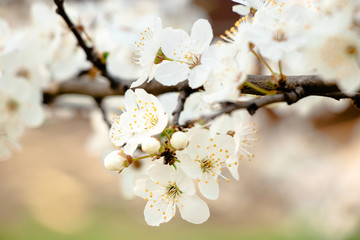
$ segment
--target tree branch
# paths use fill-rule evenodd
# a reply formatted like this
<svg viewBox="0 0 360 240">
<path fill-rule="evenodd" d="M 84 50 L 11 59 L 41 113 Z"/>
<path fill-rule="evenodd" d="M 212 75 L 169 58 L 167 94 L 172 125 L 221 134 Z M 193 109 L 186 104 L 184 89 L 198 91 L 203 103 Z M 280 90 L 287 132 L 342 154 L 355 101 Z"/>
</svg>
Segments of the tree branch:
<svg viewBox="0 0 360 240">
<path fill-rule="evenodd" d="M 113 76 L 107 71 L 107 67 L 104 59 L 99 54 L 95 49 L 94 47 L 90 46 L 87 44 L 77 28 L 70 19 L 66 12 L 64 8 L 64 4 L 65 0 L 54 0 L 55 3 L 57 7 L 56 11 L 64 20 L 69 28 L 72 32 L 76 38 L 79 45 L 84 51 L 87 57 L 87 60 L 91 62 L 93 65 L 95 67 L 101 72 L 102 76 L 103 76 L 108 79 L 110 83 L 110 87 L 113 89 L 122 88 L 127 87 L 121 84 L 121 79 L 119 79 Z"/>
<path fill-rule="evenodd" d="M 320 76 L 314 75 L 308 75 L 286 76 L 286 81 L 280 81 L 277 86 L 274 87 L 271 83 L 274 82 L 274 78 L 270 75 L 266 76 L 262 75 L 247 75 L 247 81 L 266 91 L 271 91 L 275 90 L 279 92 L 289 92 L 294 90 L 298 87 L 303 87 L 304 91 L 310 94 L 315 93 L 327 93 L 340 92 L 340 91 L 336 84 L 332 83 L 325 83 Z M 249 94 L 260 95 L 264 95 L 264 94 L 253 89 L 245 85 L 241 90 L 242 93 Z"/>
<path fill-rule="evenodd" d="M 285 76 L 279 80 L 274 78 L 274 76 L 254 75 L 247 75 L 248 86 L 243 86 L 239 87 L 239 93 L 244 94 L 251 94 L 260 96 L 252 100 L 240 102 L 226 102 L 220 103 L 223 108 L 218 112 L 212 115 L 202 117 L 201 120 L 207 122 L 223 114 L 228 114 L 238 109 L 247 109 L 252 115 L 260 108 L 275 102 L 286 102 L 290 105 L 307 96 L 320 96 L 333 98 L 338 100 L 342 98 L 351 98 L 358 107 L 360 104 L 360 95 L 350 96 L 340 91 L 336 84 L 329 84 L 324 82 L 320 77 L 315 75 Z M 97 102 L 104 115 L 105 113 L 101 105 L 101 101 L 105 96 L 120 95 L 124 95 L 127 89 L 129 89 L 132 81 L 126 81 L 111 75 L 107 70 L 106 61 L 93 47 L 88 45 L 80 33 L 78 29 L 69 18 L 64 8 L 64 0 L 54 0 L 57 7 L 56 11 L 64 20 L 76 38 L 80 47 L 84 50 L 88 60 L 94 65 L 109 82 L 92 81 L 85 77 L 70 80 L 59 84 L 56 90 L 44 90 L 44 103 L 50 103 L 59 95 L 72 93 L 88 95 L 101 100 Z M 149 93 L 156 95 L 169 92 L 180 91 L 177 107 L 173 113 L 174 116 L 172 124 L 176 127 L 183 127 L 193 123 L 197 120 L 189 121 L 183 126 L 179 126 L 179 117 L 184 108 L 185 100 L 192 94 L 200 89 L 191 89 L 188 85 L 187 80 L 175 86 L 164 86 L 154 80 L 149 83 L 145 83 L 139 86 Z M 277 93 L 274 95 L 264 95 L 264 91 L 259 92 L 260 89 Z M 252 88 L 249 86 L 256 86 Z"/>
<path fill-rule="evenodd" d="M 248 75 L 247 80 L 258 87 L 269 91 L 276 90 L 277 94 L 294 91 L 297 88 L 301 88 L 309 95 L 314 95 L 327 97 L 331 97 L 337 99 L 348 97 L 351 98 L 340 91 L 336 85 L 337 84 L 329 84 L 324 82 L 319 76 L 313 75 L 288 76 L 286 82 L 275 88 L 266 83 L 272 80 L 272 76 L 262 75 Z M 123 81 L 122 84 L 125 87 L 114 89 L 110 88 L 108 83 L 94 80 L 84 75 L 83 77 L 71 79 L 67 81 L 59 83 L 56 89 L 43 91 L 46 99 L 51 99 L 64 94 L 79 94 L 97 97 L 102 97 L 118 95 L 124 95 L 126 91 L 131 85 L 132 81 Z M 189 88 L 187 81 L 185 81 L 174 86 L 165 86 L 159 83 L 155 80 L 148 83 L 146 82 L 139 87 L 154 95 L 158 95 L 169 92 L 177 92 L 184 88 L 192 91 L 190 94 L 199 90 L 200 89 L 193 89 Z M 241 94 L 251 94 L 260 96 L 265 95 L 249 87 L 246 86 L 241 89 Z"/>
<path fill-rule="evenodd" d="M 101 112 L 103 117 L 104 122 L 106 123 L 110 130 L 111 127 L 111 124 L 108 119 L 107 116 L 105 108 L 102 106 L 103 98 L 98 97 L 94 97 L 95 103 L 96 101 L 97 106 Z"/>
<path fill-rule="evenodd" d="M 307 96 L 318 96 L 332 98 L 337 100 L 345 98 L 353 99 L 355 106 L 360 106 L 360 94 L 350 96 L 340 91 L 338 87 L 334 84 L 325 83 L 320 77 L 312 75 L 307 76 L 303 75 L 299 76 L 288 76 L 286 80 L 282 85 L 275 88 L 278 94 L 272 95 L 264 95 L 249 87 L 244 87 L 241 91 L 241 95 L 246 94 L 256 95 L 258 97 L 251 100 L 239 102 L 226 102 L 220 103 L 223 108 L 220 111 L 209 116 L 204 116 L 199 119 L 189 121 L 180 127 L 178 122 L 186 100 L 191 94 L 202 89 L 191 89 L 188 85 L 187 81 L 180 83 L 175 86 L 163 86 L 155 80 L 145 83 L 139 86 L 149 93 L 155 95 L 171 92 L 180 92 L 177 106 L 173 113 L 174 116 L 172 125 L 180 128 L 187 127 L 200 120 L 204 122 L 208 122 L 223 114 L 228 114 L 239 109 L 247 109 L 250 114 L 254 114 L 258 109 L 273 103 L 282 102 L 286 102 L 290 105 Z M 44 90 L 44 104 L 50 103 L 58 96 L 65 94 L 79 94 L 91 96 L 95 98 L 102 99 L 108 96 L 121 95 L 125 94 L 125 88 L 110 89 L 108 82 L 95 81 L 86 76 L 59 83 L 56 90 Z M 267 83 L 272 80 L 272 76 L 258 75 L 248 75 L 247 80 L 258 87 L 267 90 L 274 90 L 274 88 Z M 131 81 L 121 83 L 125 86 L 130 87 Z"/>
<path fill-rule="evenodd" d="M 104 98 L 108 96 L 120 96 L 125 94 L 126 90 L 130 88 L 132 81 L 124 81 L 121 83 L 123 87 L 121 88 L 112 89 L 107 82 L 92 79 L 88 76 L 81 76 L 83 77 L 71 79 L 60 83 L 59 82 L 57 86 L 50 89 L 44 89 L 43 94 L 44 103 L 47 104 L 51 103 L 56 97 L 66 94 L 77 94 L 84 95 L 101 98 Z M 145 89 L 147 92 L 157 96 L 164 93 L 172 92 L 176 92 L 183 87 L 188 85 L 186 81 L 178 84 L 174 86 L 164 86 L 154 80 L 148 83 L 146 82 L 138 87 Z"/>
<path fill-rule="evenodd" d="M 184 86 L 180 88 L 180 90 L 178 98 L 178 102 L 176 107 L 172 114 L 173 114 L 172 126 L 177 128 L 180 127 L 179 124 L 179 120 L 181 112 L 183 111 L 185 102 L 188 97 L 193 93 L 201 90 L 201 88 L 195 89 L 193 89 L 186 85 L 184 85 Z"/>
<path fill-rule="evenodd" d="M 301 99 L 310 96 L 319 96 L 331 98 L 338 100 L 348 98 L 352 99 L 355 102 L 360 100 L 360 93 L 350 96 L 339 91 L 337 86 L 326 84 L 317 76 L 291 76 L 289 82 L 284 84 L 286 85 L 285 92 L 273 95 L 259 96 L 253 100 L 234 102 L 223 102 L 219 104 L 223 107 L 218 112 L 211 115 L 201 117 L 200 119 L 192 120 L 185 123 L 182 127 L 187 127 L 193 125 L 195 122 L 200 121 L 206 123 L 224 114 L 229 114 L 240 109 L 246 109 L 252 116 L 260 108 L 264 107 L 273 103 L 285 102 L 289 105 L 295 103 Z M 251 76 L 250 74 L 249 78 L 252 83 L 262 86 L 264 85 L 264 76 Z"/>
</svg>

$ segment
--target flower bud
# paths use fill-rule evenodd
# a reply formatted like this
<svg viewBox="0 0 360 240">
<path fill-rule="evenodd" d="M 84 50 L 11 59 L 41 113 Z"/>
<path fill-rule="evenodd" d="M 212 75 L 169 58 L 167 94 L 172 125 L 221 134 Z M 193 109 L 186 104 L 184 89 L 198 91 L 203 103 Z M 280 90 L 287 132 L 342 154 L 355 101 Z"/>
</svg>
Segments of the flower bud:
<svg viewBox="0 0 360 240">
<path fill-rule="evenodd" d="M 104 160 L 104 164 L 105 168 L 111 171 L 117 171 L 120 173 L 124 168 L 128 167 L 131 163 L 131 156 L 129 160 L 125 153 L 124 153 L 123 149 L 119 150 L 116 150 L 110 153 L 106 156 Z"/>
<path fill-rule="evenodd" d="M 159 152 L 160 147 L 160 143 L 157 139 L 153 138 L 149 138 L 143 143 L 142 143 L 141 147 L 143 152 L 150 154 L 154 154 Z"/>
<path fill-rule="evenodd" d="M 186 133 L 182 132 L 175 132 L 172 136 L 170 142 L 171 145 L 176 149 L 181 149 L 185 148 L 188 144 L 188 137 Z"/>
</svg>

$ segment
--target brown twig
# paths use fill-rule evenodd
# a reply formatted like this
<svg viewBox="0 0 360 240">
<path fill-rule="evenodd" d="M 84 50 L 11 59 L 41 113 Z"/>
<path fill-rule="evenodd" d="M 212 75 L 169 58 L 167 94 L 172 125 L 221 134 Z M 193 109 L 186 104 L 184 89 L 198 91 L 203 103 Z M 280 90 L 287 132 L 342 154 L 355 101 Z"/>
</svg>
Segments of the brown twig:
<svg viewBox="0 0 360 240">
<path fill-rule="evenodd" d="M 325 86 L 323 82 L 317 81 L 311 82 L 313 81 L 308 82 L 304 81 L 304 83 L 294 86 L 294 89 L 278 94 L 273 95 L 259 96 L 254 99 L 246 101 L 232 102 L 221 102 L 222 109 L 215 113 L 211 115 L 204 116 L 199 119 L 187 121 L 182 127 L 192 126 L 195 122 L 200 121 L 206 123 L 224 114 L 229 114 L 237 110 L 242 109 L 246 109 L 252 116 L 260 108 L 264 107 L 273 103 L 285 102 L 289 105 L 295 103 L 301 99 L 310 96 L 319 96 L 331 98 L 338 100 L 345 98 L 353 99 L 355 103 L 355 101 L 360 98 L 360 94 L 357 94 L 350 96 L 346 94 L 339 91 L 332 92 L 332 91 L 327 92 L 324 90 L 337 89 L 333 85 Z M 317 89 L 319 91 L 314 91 Z"/>
<path fill-rule="evenodd" d="M 176 107 L 172 114 L 173 114 L 172 126 L 176 128 L 179 128 L 179 120 L 181 112 L 183 111 L 186 99 L 193 93 L 201 90 L 201 88 L 197 89 L 193 89 L 188 86 L 189 85 L 185 85 L 181 87 L 180 90 L 178 98 L 178 102 Z"/>
<path fill-rule="evenodd" d="M 109 128 L 109 129 L 111 128 L 111 124 L 107 117 L 106 111 L 104 107 L 102 106 L 103 98 L 99 97 L 94 97 L 95 103 L 96 101 L 97 106 L 101 112 L 103 117 L 103 119 L 106 124 Z"/>
<path fill-rule="evenodd" d="M 87 60 L 91 62 L 93 66 L 97 68 L 105 78 L 109 80 L 111 89 L 115 89 L 120 88 L 124 88 L 125 86 L 121 84 L 121 79 L 119 79 L 113 76 L 107 71 L 107 67 L 104 61 L 97 51 L 96 51 L 94 47 L 88 45 L 78 30 L 78 29 L 73 23 L 67 14 L 65 10 L 64 5 L 65 0 L 54 0 L 55 3 L 57 7 L 56 11 L 64 20 L 69 28 L 72 32 L 76 38 L 79 46 L 83 49 L 87 57 Z"/>
<path fill-rule="evenodd" d="M 121 84 L 125 87 L 113 89 L 105 82 L 97 81 L 87 76 L 83 76 L 81 77 L 72 79 L 62 82 L 57 85 L 55 89 L 48 89 L 44 90 L 43 95 L 45 105 L 46 104 L 51 103 L 56 97 L 67 94 L 77 94 L 84 95 L 101 98 L 104 98 L 108 96 L 119 96 L 124 95 L 126 91 L 130 86 L 132 82 L 130 81 L 123 81 Z M 159 95 L 165 93 L 172 92 L 176 92 L 185 85 L 186 87 L 188 82 L 182 82 L 177 85 L 173 86 L 164 86 L 154 80 L 148 83 L 146 82 L 138 87 L 145 89 L 149 93 L 155 95 Z"/>
<path fill-rule="evenodd" d="M 324 82 L 319 76 L 313 75 L 302 75 L 298 76 L 288 76 L 285 82 L 275 88 L 277 94 L 263 96 L 263 94 L 252 88 L 244 86 L 241 91 L 242 94 L 250 94 L 258 96 L 257 98 L 243 102 L 231 103 L 221 103 L 224 108 L 213 115 L 209 116 L 205 116 L 201 118 L 204 122 L 209 121 L 223 114 L 230 113 L 240 108 L 247 109 L 252 115 L 260 108 L 275 102 L 285 102 L 292 104 L 305 97 L 310 96 L 319 96 L 332 98 L 338 100 L 344 98 L 348 98 L 353 99 L 356 104 L 360 98 L 359 94 L 354 96 L 350 96 L 340 91 L 336 84 L 329 84 Z M 44 92 L 44 102 L 49 103 L 55 98 L 60 95 L 72 93 L 73 94 L 79 94 L 102 98 L 109 96 L 125 94 L 125 88 L 111 89 L 106 83 L 89 80 L 88 78 L 84 77 L 78 79 L 73 79 L 59 84 L 58 89 Z M 198 119 L 187 123 L 183 126 L 179 126 L 178 121 L 184 106 L 185 101 L 190 94 L 201 89 L 190 89 L 186 81 L 174 86 L 164 86 L 154 80 L 139 86 L 149 93 L 158 95 L 169 92 L 176 92 L 180 91 L 179 100 L 176 108 L 174 112 L 173 126 L 184 127 L 200 119 Z M 272 76 L 258 75 L 248 75 L 247 80 L 258 87 L 270 91 L 274 91 L 274 87 L 267 83 L 272 80 Z M 131 80 L 121 83 L 125 86 L 130 86 Z"/>
<path fill-rule="evenodd" d="M 260 75 L 247 75 L 247 81 L 265 90 L 270 91 L 276 90 L 278 93 L 289 92 L 300 86 L 308 93 L 313 95 L 324 96 L 327 94 L 341 93 L 336 84 L 327 84 L 318 76 L 313 75 L 287 76 L 286 82 L 282 85 L 275 88 L 269 85 L 268 82 L 272 80 L 272 76 Z M 92 80 L 85 76 L 84 77 L 71 79 L 67 81 L 59 83 L 55 90 L 45 90 L 44 95 L 49 99 L 65 94 L 78 94 L 99 97 L 103 97 L 117 95 L 124 95 L 126 89 L 130 87 L 132 81 L 121 81 L 125 88 L 111 89 L 106 83 Z M 187 82 L 182 82 L 175 86 L 166 86 L 162 85 L 154 80 L 148 83 L 146 82 L 139 87 L 154 95 L 157 95 L 169 92 L 176 92 L 184 88 L 188 88 Z M 262 93 L 257 91 L 250 87 L 244 86 L 241 90 L 241 94 L 265 95 Z M 197 89 L 193 91 L 199 91 Z"/>
</svg>

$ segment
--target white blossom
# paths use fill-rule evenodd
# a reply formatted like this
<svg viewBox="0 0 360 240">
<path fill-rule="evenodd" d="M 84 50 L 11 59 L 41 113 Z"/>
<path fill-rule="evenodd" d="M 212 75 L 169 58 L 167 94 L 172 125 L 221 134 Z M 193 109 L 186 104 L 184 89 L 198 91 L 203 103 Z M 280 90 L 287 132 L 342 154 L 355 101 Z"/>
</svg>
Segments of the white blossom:
<svg viewBox="0 0 360 240">
<path fill-rule="evenodd" d="M 162 26 L 161 19 L 157 18 L 155 22 L 153 27 L 148 27 L 147 29 L 140 33 L 139 39 L 135 42 L 136 50 L 133 54 L 134 63 L 139 64 L 143 69 L 141 76 L 134 82 L 132 83 L 131 87 L 133 88 L 139 86 L 147 80 L 147 79 L 152 80 L 154 77 L 154 72 L 157 65 L 163 61 L 164 56 L 161 52 L 160 47 L 160 43 L 162 32 Z"/>
<path fill-rule="evenodd" d="M 186 121 L 199 118 L 213 113 L 214 111 L 212 105 L 204 100 L 205 93 L 203 92 L 197 92 L 192 94 L 187 98 L 187 99 L 184 106 L 184 109 L 181 114 L 179 120 L 180 124 L 184 124 Z"/>
<path fill-rule="evenodd" d="M 147 177 L 146 172 L 152 162 L 150 158 L 147 158 L 139 160 L 133 162 L 130 166 L 126 168 L 121 172 L 120 179 L 120 190 L 122 195 L 125 199 L 130 200 L 134 198 L 136 196 L 134 191 L 135 189 L 136 182 L 138 179 L 145 178 Z M 141 152 L 137 151 L 133 154 L 134 158 L 138 157 L 142 157 L 142 154 L 138 154 Z"/>
<path fill-rule="evenodd" d="M 316 69 L 317 73 L 321 75 L 327 82 L 336 82 L 343 91 L 350 93 L 356 92 L 360 87 L 360 70 L 359 66 L 360 52 L 360 44 L 359 35 L 350 30 L 351 24 L 351 8 L 346 8 L 330 16 L 324 16 L 315 24 L 311 30 L 311 38 L 309 38 L 304 54 L 304 59 L 306 64 L 309 68 Z"/>
<path fill-rule="evenodd" d="M 245 111 L 240 110 L 233 112 L 232 116 L 226 115 L 221 116 L 214 121 L 213 120 L 210 130 L 212 137 L 219 133 L 224 134 L 228 133 L 232 135 L 235 143 L 234 156 L 232 159 L 227 160 L 227 167 L 234 178 L 237 180 L 239 179 L 239 175 L 238 171 L 239 161 L 244 160 L 250 160 L 254 158 L 254 154 L 249 149 L 254 148 L 254 144 L 258 139 L 257 134 L 257 130 L 251 116 Z"/>
<path fill-rule="evenodd" d="M 124 112 L 120 115 L 114 115 L 114 121 L 111 128 L 110 133 L 111 140 L 114 145 L 118 147 L 122 146 L 126 143 L 124 150 L 126 153 L 131 155 L 135 150 L 138 144 L 140 144 L 148 137 L 161 133 L 168 123 L 168 119 L 167 114 L 156 97 L 150 94 L 146 93 L 146 91 L 142 89 L 136 89 L 135 92 L 129 89 L 125 94 L 125 107 Z"/>
<path fill-rule="evenodd" d="M 4 157 L 5 158 L 10 157 L 10 152 L 9 148 L 14 147 L 18 149 L 20 145 L 17 141 L 20 136 L 23 132 L 26 126 L 31 127 L 37 127 L 43 122 L 44 117 L 40 103 L 37 98 L 36 94 L 33 94 L 32 87 L 28 82 L 21 78 L 6 76 L 2 76 L 0 79 L 0 113 L 1 111 L 0 120 L 0 142 Z"/>
<path fill-rule="evenodd" d="M 221 173 L 222 169 L 233 157 L 235 146 L 233 138 L 229 135 L 221 134 L 211 137 L 209 130 L 197 128 L 193 128 L 188 132 L 189 138 L 189 144 L 183 151 L 179 151 L 175 154 L 181 162 L 181 167 L 185 173 L 199 182 L 199 188 L 201 193 L 207 198 L 215 201 L 219 195 L 219 190 L 218 177 L 221 176 L 225 178 Z"/>
<path fill-rule="evenodd" d="M 210 103 L 214 103 L 224 101 L 234 101 L 238 99 L 240 94 L 239 86 L 243 84 L 246 79 L 246 74 L 240 71 L 237 61 L 234 58 L 228 57 L 227 58 L 223 58 L 217 63 L 217 67 L 212 71 L 207 82 L 204 85 L 205 90 L 203 98 L 205 102 Z"/>
<path fill-rule="evenodd" d="M 193 182 L 180 170 L 175 170 L 173 167 L 159 163 L 154 163 L 148 170 L 149 178 L 140 179 L 136 182 L 135 193 L 136 195 L 141 197 L 148 201 L 145 207 L 144 214 L 146 222 L 152 226 L 158 226 L 169 221 L 175 216 L 176 208 L 178 208 L 181 216 L 184 220 L 192 223 L 199 224 L 204 222 L 208 219 L 210 214 L 207 204 L 195 194 L 195 188 Z"/>
<path fill-rule="evenodd" d="M 306 44 L 306 29 L 311 20 L 307 14 L 306 8 L 299 6 L 294 6 L 286 9 L 281 16 L 281 18 L 277 18 L 272 15 L 271 12 L 265 11 L 258 11 L 251 25 L 244 26 L 243 34 L 245 35 L 249 42 L 253 43 L 259 50 L 262 55 L 263 56 L 276 62 L 283 59 L 284 54 L 293 52 Z"/>
<path fill-rule="evenodd" d="M 233 11 L 239 14 L 244 16 L 249 14 L 250 13 L 254 14 L 257 12 L 255 11 L 266 9 L 264 10 L 270 11 L 274 9 L 275 8 L 280 8 L 284 5 L 284 1 L 280 0 L 231 0 L 240 4 L 238 5 L 233 6 Z"/>
<path fill-rule="evenodd" d="M 162 96 L 164 105 L 154 96 L 141 89 L 126 91 L 122 114 L 115 116 L 109 134 L 107 125 L 98 123 L 108 116 L 98 115 L 95 124 L 98 137 L 92 144 L 99 148 L 107 148 L 101 132 L 110 136 L 112 144 L 121 149 L 110 152 L 103 160 L 104 167 L 111 171 L 122 172 L 122 189 L 127 199 L 136 194 L 147 201 L 144 213 L 146 222 L 153 227 L 169 221 L 174 217 L 178 208 L 182 218 L 189 222 L 197 224 L 205 222 L 210 216 L 208 205 L 196 193 L 193 178 L 198 181 L 199 190 L 206 199 L 216 200 L 219 196 L 219 176 L 227 180 L 222 171 L 227 168 L 234 179 L 239 180 L 240 159 L 252 160 L 254 156 L 252 149 L 258 139 L 255 125 L 246 111 L 228 111 L 222 108 L 227 100 L 237 103 L 250 98 L 241 93 L 241 86 L 251 87 L 251 82 L 245 82 L 249 74 L 264 74 L 269 69 L 273 75 L 267 84 L 281 90 L 287 75 L 317 75 L 327 83 L 338 85 L 341 91 L 349 96 L 358 93 L 360 86 L 360 0 L 232 0 L 237 3 L 232 9 L 243 17 L 220 37 L 224 42 L 212 45 L 213 33 L 210 23 L 203 18 L 194 22 L 190 34 L 184 31 L 193 20 L 188 13 L 196 13 L 197 7 L 188 8 L 190 0 L 119 1 L 110 0 L 93 3 L 77 3 L 66 5 L 66 10 L 75 27 L 86 43 L 98 56 L 110 74 L 121 79 L 121 86 L 135 88 L 155 78 L 162 85 L 173 86 L 186 80 L 191 88 L 200 90 L 188 95 L 179 119 L 180 126 L 166 128 L 177 103 L 179 91 Z M 56 6 L 32 1 L 28 21 L 17 23 L 0 18 L 0 160 L 8 159 L 14 149 L 21 149 L 19 139 L 27 127 L 39 127 L 45 119 L 42 105 L 44 93 L 63 94 L 59 81 L 75 78 L 80 71 L 90 72 L 91 81 L 106 81 L 91 63 L 62 19 L 54 12 Z M 348 207 L 358 207 L 358 187 L 347 189 L 357 194 L 340 192 L 342 186 L 357 182 L 358 174 L 355 168 L 348 164 L 352 170 L 349 178 L 332 188 L 340 197 L 331 198 L 324 210 L 348 217 L 349 221 L 340 221 L 337 217 L 326 221 L 332 229 L 338 230 L 337 226 L 348 228 L 355 226 L 356 214 L 348 215 Z M 219 116 L 212 121 L 197 121 L 188 129 L 180 125 L 188 120 L 196 120 L 214 113 L 221 109 L 231 114 Z M 315 101 L 307 97 L 303 104 L 294 104 L 298 111 L 307 112 Z M 350 99 L 345 99 L 344 103 L 332 108 L 339 112 L 350 104 Z M 295 171 L 284 171 L 282 163 L 280 168 L 276 165 L 277 173 L 284 172 L 293 176 Z M 167 26 L 173 24 L 179 28 L 164 27 L 157 15 L 164 17 Z M 299 151 L 299 144 L 286 149 L 293 154 Z M 329 107 L 322 102 L 318 115 Z M 101 110 L 109 114 L 116 110 L 110 107 Z M 146 25 L 146 29 L 140 35 L 135 34 Z M 280 143 L 266 144 L 283 147 Z M 298 182 L 308 178 L 296 177 Z M 251 64 L 255 57 L 259 64 Z M 269 161 L 271 172 L 275 166 Z M 142 151 L 135 152 L 140 144 Z M 314 129 L 304 129 L 314 134 Z M 297 165 L 296 174 L 301 176 Z M 271 132 L 280 132 L 274 127 Z"/>
<path fill-rule="evenodd" d="M 178 29 L 167 28 L 163 30 L 163 37 L 161 43 L 161 48 L 166 57 L 173 60 L 163 62 L 158 68 L 155 73 L 156 79 L 162 84 L 167 86 L 176 84 L 187 79 L 189 80 L 189 86 L 193 88 L 199 87 L 206 81 L 211 69 L 212 60 L 214 53 L 214 49 L 209 47 L 213 37 L 212 29 L 208 21 L 203 19 L 198 19 L 193 25 L 190 37 L 185 31 Z"/>
</svg>

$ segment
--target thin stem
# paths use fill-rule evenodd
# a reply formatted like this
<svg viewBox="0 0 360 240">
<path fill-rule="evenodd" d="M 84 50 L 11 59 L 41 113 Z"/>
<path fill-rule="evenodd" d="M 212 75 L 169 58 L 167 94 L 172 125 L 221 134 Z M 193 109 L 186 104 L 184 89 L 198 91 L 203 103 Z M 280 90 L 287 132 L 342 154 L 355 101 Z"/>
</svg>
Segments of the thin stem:
<svg viewBox="0 0 360 240">
<path fill-rule="evenodd" d="M 91 62 L 96 68 L 100 70 L 101 74 L 106 78 L 107 78 L 110 83 L 111 89 L 115 89 L 122 85 L 120 85 L 121 80 L 116 78 L 110 74 L 107 70 L 107 67 L 99 56 L 100 56 L 96 50 L 93 46 L 87 44 L 82 35 L 69 17 L 64 7 L 64 0 L 54 0 L 54 4 L 55 3 L 57 7 L 56 11 L 63 19 L 66 23 L 69 29 L 70 29 L 77 40 L 78 44 L 84 51 L 87 57 L 87 60 Z M 80 31 L 88 38 L 89 38 L 84 29 Z"/>
<path fill-rule="evenodd" d="M 133 162 L 136 161 L 147 158 L 152 158 L 158 155 L 156 154 L 151 154 L 137 158 L 133 158 L 132 160 Z"/>
<path fill-rule="evenodd" d="M 193 89 L 187 86 L 181 88 L 179 93 L 177 106 L 176 107 L 172 114 L 173 114 L 172 126 L 176 129 L 179 125 L 179 120 L 181 112 L 184 110 L 184 107 L 186 99 L 193 93 L 199 90 L 200 89 Z"/>
<path fill-rule="evenodd" d="M 252 83 L 247 81 L 246 83 L 245 81 L 245 85 L 251 88 L 252 88 L 258 92 L 263 94 L 266 95 L 273 95 L 277 94 L 273 91 L 269 91 L 261 88 Z"/>
<path fill-rule="evenodd" d="M 279 67 L 279 71 L 281 78 L 283 77 L 282 66 L 282 64 L 280 60 L 278 63 Z"/>
<path fill-rule="evenodd" d="M 285 102 L 289 105 L 294 103 L 303 98 L 310 96 L 319 96 L 332 98 L 338 100 L 344 98 L 360 99 L 360 93 L 350 96 L 340 92 L 324 93 L 312 93 L 308 92 L 302 87 L 298 87 L 290 92 L 272 95 L 263 96 L 249 101 L 235 102 L 224 102 L 223 105 L 224 107 L 216 113 L 210 115 L 204 116 L 200 118 L 195 120 L 191 120 L 184 124 L 183 127 L 186 127 L 193 124 L 198 121 L 202 120 L 200 121 L 207 123 L 212 120 L 224 114 L 228 114 L 239 109 L 247 109 L 250 114 L 253 115 L 260 108 L 264 107 L 273 103 Z"/>
<path fill-rule="evenodd" d="M 163 130 L 164 135 L 168 138 L 169 142 L 171 139 L 171 138 L 165 130 Z"/>
<path fill-rule="evenodd" d="M 276 75 L 276 74 L 264 59 L 252 49 L 251 51 L 258 59 L 259 60 L 267 67 L 272 74 L 272 75 Z"/>
<path fill-rule="evenodd" d="M 94 97 L 95 103 L 96 101 L 97 106 L 101 112 L 103 117 L 104 122 L 105 122 L 109 129 L 111 128 L 111 124 L 107 118 L 107 115 L 105 110 L 103 106 L 102 107 L 103 98 L 99 97 Z"/>
<path fill-rule="evenodd" d="M 165 56 L 164 59 L 165 60 L 170 61 L 174 61 L 174 60 Z"/>
</svg>

